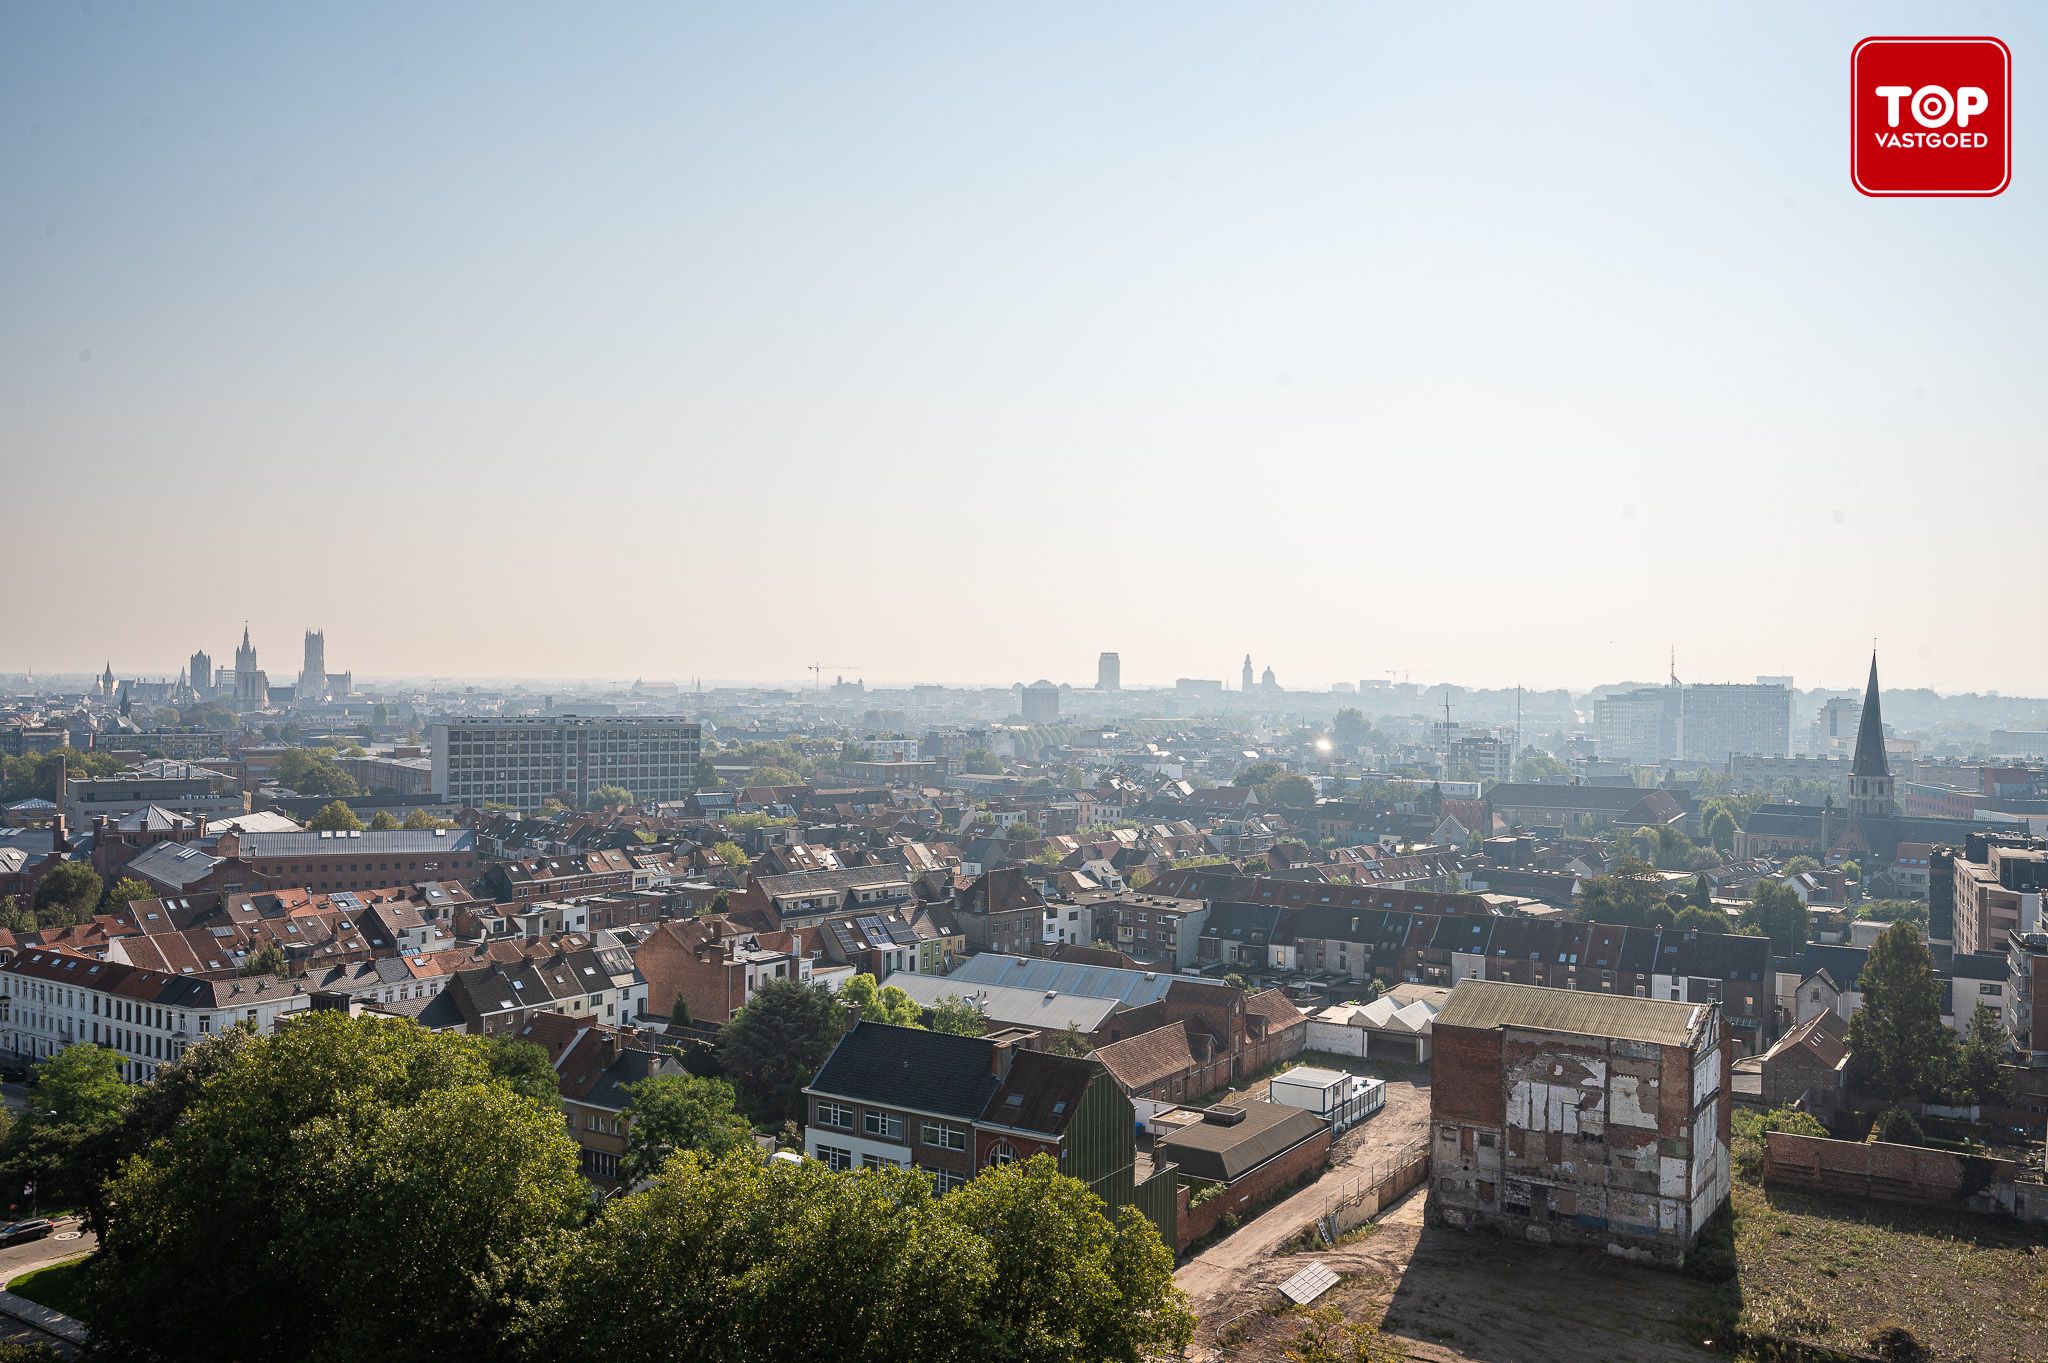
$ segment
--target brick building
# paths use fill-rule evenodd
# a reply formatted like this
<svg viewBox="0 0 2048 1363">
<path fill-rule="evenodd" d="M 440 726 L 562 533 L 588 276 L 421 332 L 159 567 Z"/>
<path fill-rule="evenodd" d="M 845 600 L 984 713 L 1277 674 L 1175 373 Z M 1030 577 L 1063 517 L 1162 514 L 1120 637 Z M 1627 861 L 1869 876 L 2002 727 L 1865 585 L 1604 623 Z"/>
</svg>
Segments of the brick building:
<svg viewBox="0 0 2048 1363">
<path fill-rule="evenodd" d="M 1490 1228 L 1539 1243 L 1595 1245 L 1621 1257 L 1677 1264 L 1729 1195 L 1730 1046 L 1718 1006 L 1468 980 L 1456 986 L 1434 1025 L 1430 1218 L 1441 1225 Z"/>
</svg>

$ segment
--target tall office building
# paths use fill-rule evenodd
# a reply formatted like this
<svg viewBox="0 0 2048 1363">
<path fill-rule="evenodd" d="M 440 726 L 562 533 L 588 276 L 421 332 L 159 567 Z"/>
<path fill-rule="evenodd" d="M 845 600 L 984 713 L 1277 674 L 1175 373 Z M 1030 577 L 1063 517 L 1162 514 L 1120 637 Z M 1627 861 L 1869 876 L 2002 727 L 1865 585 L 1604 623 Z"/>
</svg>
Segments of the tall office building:
<svg viewBox="0 0 2048 1363">
<path fill-rule="evenodd" d="M 1679 756 L 1685 761 L 1725 764 L 1732 754 L 1784 757 L 1790 753 L 1790 696 L 1787 687 L 1777 684 L 1730 684 L 1687 684 L 1681 690 Z"/>
<path fill-rule="evenodd" d="M 552 715 L 448 721 L 431 727 L 431 790 L 453 802 L 475 806 L 490 802 L 510 805 L 524 812 L 533 812 L 551 795 L 584 807 L 597 787 L 609 784 L 626 788 L 641 802 L 683 799 L 694 789 L 701 747 L 701 727 L 695 722 L 677 716 L 589 717 Z"/>
<path fill-rule="evenodd" d="M 1022 689 L 1021 712 L 1025 722 L 1033 724 L 1056 724 L 1060 717 L 1060 692 L 1058 687 L 1046 680 L 1042 679 Z"/>
<path fill-rule="evenodd" d="M 1594 705 L 1594 730 L 1600 757 L 1634 765 L 1653 765 L 1674 759 L 1678 754 L 1679 696 L 1677 687 L 1651 687 L 1599 698 Z"/>
<path fill-rule="evenodd" d="M 1120 658 L 1116 652 L 1104 652 L 1099 655 L 1097 689 L 1101 691 L 1120 691 Z"/>
</svg>

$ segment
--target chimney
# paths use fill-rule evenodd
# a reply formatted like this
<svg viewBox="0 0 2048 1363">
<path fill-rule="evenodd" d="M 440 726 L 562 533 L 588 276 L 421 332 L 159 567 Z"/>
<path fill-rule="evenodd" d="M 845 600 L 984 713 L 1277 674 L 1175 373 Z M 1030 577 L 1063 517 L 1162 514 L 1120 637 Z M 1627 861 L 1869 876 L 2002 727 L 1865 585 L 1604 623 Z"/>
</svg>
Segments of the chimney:
<svg viewBox="0 0 2048 1363">
<path fill-rule="evenodd" d="M 999 1082 L 1006 1080 L 1014 1057 L 1013 1043 L 1006 1039 L 994 1042 L 991 1047 L 990 1058 L 991 1075 Z"/>
</svg>

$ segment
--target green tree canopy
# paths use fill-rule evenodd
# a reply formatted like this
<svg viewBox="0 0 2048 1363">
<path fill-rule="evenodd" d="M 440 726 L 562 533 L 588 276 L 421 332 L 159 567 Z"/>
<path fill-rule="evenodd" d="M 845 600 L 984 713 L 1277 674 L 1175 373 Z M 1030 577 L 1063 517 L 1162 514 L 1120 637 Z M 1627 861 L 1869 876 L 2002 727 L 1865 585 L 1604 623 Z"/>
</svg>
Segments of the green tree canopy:
<svg viewBox="0 0 2048 1363">
<path fill-rule="evenodd" d="M 1752 899 L 1741 915 L 1741 926 L 1771 939 L 1773 955 L 1782 959 L 1797 955 L 1808 942 L 1810 934 L 1810 916 L 1806 907 L 1791 888 L 1780 882 L 1766 880 L 1758 882 Z"/>
<path fill-rule="evenodd" d="M 718 1159 L 690 1152 L 666 1167 L 645 1192 L 614 1200 L 561 1257 L 555 1290 L 535 1311 L 529 1358 L 591 1357 L 626 1363 L 752 1363 L 768 1359 L 799 1363 L 1125 1363 L 1178 1354 L 1190 1337 L 1194 1320 L 1172 1280 L 1172 1257 L 1148 1222 L 1128 1209 L 1112 1220 L 1084 1185 L 1060 1175 L 1049 1156 L 985 1173 L 956 1193 L 937 1198 L 927 1175 L 903 1168 L 834 1174 L 815 1161 L 764 1163 L 747 1151 Z"/>
<path fill-rule="evenodd" d="M 238 971 L 242 976 L 285 975 L 288 970 L 288 962 L 281 948 L 276 941 L 270 940 L 246 955 Z"/>
<path fill-rule="evenodd" d="M 1570 779 L 1570 769 L 1567 764 L 1549 753 L 1541 751 L 1527 751 L 1518 758 L 1513 769 L 1513 779 L 1518 782 L 1560 782 Z"/>
<path fill-rule="evenodd" d="M 844 1030 L 845 1016 L 840 1004 L 823 986 L 795 980 L 775 980 L 764 985 L 721 1031 L 719 1058 L 750 1116 L 776 1120 L 797 1115 L 801 1089 L 826 1058 Z"/>
<path fill-rule="evenodd" d="M 554 1110 L 559 1106 L 560 1092 L 558 1075 L 546 1049 L 536 1043 L 508 1034 L 488 1038 L 488 1061 L 490 1073 L 545 1109 Z"/>
<path fill-rule="evenodd" d="M 1336 743 L 1348 746 L 1354 746 L 1364 743 L 1371 733 L 1370 726 L 1360 710 L 1354 707 L 1346 707 L 1339 710 L 1333 720 L 1331 728 L 1331 737 Z"/>
<path fill-rule="evenodd" d="M 589 802 L 591 808 L 600 809 L 621 806 L 634 806 L 638 803 L 633 792 L 621 786 L 609 783 L 600 785 L 591 791 Z"/>
<path fill-rule="evenodd" d="M 424 809 L 416 808 L 408 813 L 402 822 L 402 829 L 420 831 L 453 826 L 451 822 L 441 819 Z"/>
<path fill-rule="evenodd" d="M 839 997 L 842 1002 L 859 1009 L 862 1017 L 869 1021 L 907 1027 L 921 1026 L 922 1010 L 906 992 L 897 986 L 879 986 L 874 976 L 866 973 L 858 973 L 840 987 Z"/>
<path fill-rule="evenodd" d="M 691 1149 L 715 1157 L 750 1144 L 751 1126 L 737 1110 L 733 1086 L 723 1079 L 660 1074 L 627 1086 L 628 1149 L 620 1167 L 620 1181 L 630 1188 L 659 1171 L 672 1155 Z"/>
<path fill-rule="evenodd" d="M 368 825 L 369 829 L 375 831 L 397 831 L 403 827 L 400 821 L 390 810 L 378 810 L 373 815 Z"/>
<path fill-rule="evenodd" d="M 2009 1044 L 2008 1034 L 1998 1012 L 1980 1002 L 1974 1009 L 1961 1044 L 1953 1085 L 1957 1097 L 1972 1103 L 1999 1103 L 2006 1099 L 2009 1082 L 2001 1067 Z"/>
<path fill-rule="evenodd" d="M 963 768 L 969 774 L 997 775 L 1002 773 L 1003 767 L 1001 760 L 993 751 L 985 748 L 975 748 L 968 751 L 963 758 Z"/>
<path fill-rule="evenodd" d="M 315 813 L 306 825 L 309 830 L 319 831 L 351 832 L 364 830 L 364 823 L 343 800 L 337 799 L 328 803 Z"/>
<path fill-rule="evenodd" d="M 1240 788 L 1260 788 L 1284 773 L 1284 769 L 1278 764 L 1267 760 L 1248 765 L 1233 777 L 1232 784 Z"/>
<path fill-rule="evenodd" d="M 94 1043 L 75 1044 L 37 1066 L 25 1113 L 8 1130 L 0 1151 L 0 1187 L 12 1201 L 32 1182 L 43 1206 L 93 1204 L 99 1170 L 90 1153 L 118 1128 L 134 1100 L 137 1090 L 123 1081 L 120 1054 Z"/>
<path fill-rule="evenodd" d="M 108 905 L 115 908 L 123 907 L 137 900 L 155 898 L 157 892 L 145 882 L 137 878 L 124 876 L 116 880 L 105 892 L 105 900 Z"/>
<path fill-rule="evenodd" d="M 1315 806 L 1317 795 L 1315 786 L 1307 777 L 1294 773 L 1285 773 L 1268 780 L 1261 789 L 1262 796 L 1272 803 L 1292 808 L 1305 809 Z"/>
<path fill-rule="evenodd" d="M 1932 955 L 1914 926 L 1898 922 L 1880 936 L 1867 955 L 1859 985 L 1864 1000 L 1849 1024 L 1849 1081 L 1853 1087 L 1890 1103 L 1913 1097 L 1934 1097 L 1953 1070 L 1957 1038 L 1941 1019 L 1942 989 L 1934 974 Z"/>
<path fill-rule="evenodd" d="M 275 775 L 279 784 L 305 796 L 355 797 L 364 793 L 358 782 L 335 762 L 335 751 L 330 748 L 294 748 L 281 755 L 275 766 Z"/>
<path fill-rule="evenodd" d="M 227 1051 L 192 1092 L 179 1118 L 120 1168 L 109 1186 L 107 1228 L 86 1283 L 96 1343 L 177 1363 L 318 1360 L 327 1363 L 411 1357 L 488 1360 L 510 1354 L 518 1290 L 556 1240 L 579 1221 L 589 1196 L 561 1119 L 492 1076 L 483 1038 L 427 1032 L 416 1025 L 315 1010 L 276 1033 Z M 191 1291 L 196 1264 L 205 1264 L 217 1290 Z"/>
<path fill-rule="evenodd" d="M 66 860 L 52 868 L 37 885 L 32 903 L 43 927 L 62 926 L 80 922 L 91 915 L 99 904 L 103 890 L 103 881 L 88 862 Z"/>
<path fill-rule="evenodd" d="M 750 864 L 750 859 L 744 850 L 736 843 L 729 840 L 721 840 L 713 844 L 710 851 L 726 865 L 734 869 L 743 869 Z"/>
<path fill-rule="evenodd" d="M 979 1007 L 957 994 L 949 994 L 940 998 L 930 1010 L 928 1025 L 931 1030 L 965 1036 L 981 1036 L 985 1028 L 985 1016 Z"/>
</svg>

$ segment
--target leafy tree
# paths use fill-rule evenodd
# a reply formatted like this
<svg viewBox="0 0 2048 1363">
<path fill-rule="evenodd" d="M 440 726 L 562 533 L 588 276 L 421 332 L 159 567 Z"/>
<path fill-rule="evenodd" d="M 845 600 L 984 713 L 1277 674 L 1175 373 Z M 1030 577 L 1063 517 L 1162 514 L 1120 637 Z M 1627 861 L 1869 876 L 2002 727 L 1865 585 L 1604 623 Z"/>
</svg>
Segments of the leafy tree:
<svg viewBox="0 0 2048 1363">
<path fill-rule="evenodd" d="M 86 1153 L 118 1127 L 135 1098 L 136 1090 L 122 1080 L 122 1060 L 117 1052 L 92 1043 L 74 1044 L 36 1067 L 25 1113 L 8 1129 L 4 1145 L 0 1145 L 0 1187 L 12 1201 L 34 1183 L 36 1200 L 45 1205 L 88 1204 L 95 1191 L 95 1168 Z"/>
<path fill-rule="evenodd" d="M 841 986 L 839 997 L 845 1003 L 858 1008 L 862 1017 L 868 1021 L 908 1027 L 921 1027 L 921 1007 L 899 986 L 880 986 L 872 974 L 858 973 Z"/>
<path fill-rule="evenodd" d="M 1915 1116 L 1901 1108 L 1893 1107 L 1880 1114 L 1874 1125 L 1873 1136 L 1876 1140 L 1889 1143 L 1922 1144 L 1927 1137 Z"/>
<path fill-rule="evenodd" d="M 1045 1049 L 1051 1054 L 1075 1058 L 1084 1058 L 1092 1052 L 1094 1048 L 1087 1035 L 1080 1030 L 1077 1024 L 1070 1022 L 1065 1029 L 1051 1038 Z"/>
<path fill-rule="evenodd" d="M 1006 839 L 1010 841 L 1033 841 L 1044 837 L 1043 832 L 1035 825 L 1021 821 L 1010 826 L 1005 833 Z"/>
<path fill-rule="evenodd" d="M 1801 855 L 1790 859 L 1783 868 L 1782 875 L 1787 878 L 1819 871 L 1823 868 L 1813 857 Z"/>
<path fill-rule="evenodd" d="M 1705 818 L 1703 826 L 1706 838 L 1715 850 L 1724 854 L 1732 853 L 1739 830 L 1739 825 L 1730 811 L 1725 807 L 1716 807 Z"/>
<path fill-rule="evenodd" d="M 713 844 L 710 850 L 726 865 L 736 870 L 746 868 L 750 863 L 750 859 L 746 853 L 737 843 L 727 840 L 721 840 Z"/>
<path fill-rule="evenodd" d="M 97 1348 L 166 1360 L 354 1362 L 403 1357 L 489 1360 L 510 1354 L 520 1291 L 546 1252 L 581 1218 L 589 1196 L 562 1121 L 490 1074 L 488 1043 L 479 1037 L 429 1033 L 413 1024 L 315 1010 L 274 1034 L 229 1049 L 195 1087 L 180 1116 L 115 1174 L 109 1185 L 107 1230 L 85 1284 Z M 191 1292 L 192 1265 L 206 1263 L 220 1291 Z M 403 1309 L 364 1311 L 364 1301 L 403 1303 Z"/>
<path fill-rule="evenodd" d="M 359 783 L 334 761 L 335 753 L 332 748 L 294 748 L 281 755 L 275 767 L 276 778 L 281 785 L 305 796 L 354 797 L 364 793 Z"/>
<path fill-rule="evenodd" d="M 1261 789 L 1262 796 L 1271 803 L 1292 808 L 1306 809 L 1314 806 L 1317 798 L 1315 786 L 1307 777 L 1294 773 L 1286 773 L 1270 779 Z"/>
<path fill-rule="evenodd" d="M 364 823 L 344 801 L 337 799 L 331 801 L 314 814 L 305 827 L 311 830 L 318 831 L 350 832 L 363 831 Z"/>
<path fill-rule="evenodd" d="M 1365 742 L 1370 734 L 1370 726 L 1361 712 L 1355 707 L 1346 707 L 1339 710 L 1332 721 L 1331 736 L 1334 742 L 1347 746 L 1356 746 Z"/>
<path fill-rule="evenodd" d="M 1932 955 L 1923 939 L 1912 925 L 1899 922 L 1888 929 L 1869 950 L 1860 980 L 1863 1003 L 1850 1022 L 1848 1036 L 1850 1055 L 1848 1078 L 1853 1087 L 1890 1103 L 1917 1096 L 1933 1096 L 1952 1070 L 1957 1039 L 1941 1019 L 1942 988 L 1934 976 Z"/>
<path fill-rule="evenodd" d="M 45 927 L 66 925 L 79 922 L 90 916 L 100 901 L 103 889 L 103 881 L 88 862 L 63 861 L 49 871 L 37 885 L 33 901 L 39 920 Z"/>
<path fill-rule="evenodd" d="M 1771 939 L 1773 955 L 1784 959 L 1798 954 L 1808 941 L 1810 934 L 1810 917 L 1807 909 L 1792 889 L 1779 882 L 1759 881 L 1753 897 L 1740 918 L 1741 925 Z"/>
<path fill-rule="evenodd" d="M 1126 1206 L 1111 1221 L 1099 1200 L 1079 1181 L 1061 1176 L 1052 1157 L 1040 1154 L 1027 1161 L 986 1171 L 940 1203 L 949 1218 L 987 1245 L 995 1290 L 980 1300 L 974 1319 L 994 1335 L 987 1357 L 1027 1363 L 1060 1363 L 1065 1360 L 1108 1360 L 1125 1363 L 1179 1355 L 1189 1344 L 1195 1319 L 1173 1281 L 1173 1255 L 1141 1212 Z"/>
<path fill-rule="evenodd" d="M 121 769 L 122 763 L 108 754 L 83 752 L 66 747 L 44 753 L 0 757 L 0 804 L 33 798 L 55 801 L 58 771 L 62 769 L 72 779 L 112 776 Z"/>
<path fill-rule="evenodd" d="M 388 810 L 379 810 L 374 813 L 368 825 L 369 829 L 375 831 L 396 831 L 402 828 L 401 822 Z"/>
<path fill-rule="evenodd" d="M 751 1143 L 751 1126 L 737 1110 L 734 1089 L 726 1080 L 688 1075 L 651 1077 L 627 1086 L 628 1149 L 620 1167 L 620 1180 L 630 1188 L 653 1176 L 676 1152 L 693 1149 L 713 1158 Z"/>
<path fill-rule="evenodd" d="M 536 1043 L 508 1034 L 502 1034 L 488 1039 L 488 1062 L 491 1075 L 502 1080 L 514 1090 L 551 1112 L 559 1108 L 560 1094 L 558 1075 L 546 1049 Z"/>
<path fill-rule="evenodd" d="M 1664 906 L 1665 894 L 1662 881 L 1655 873 L 1654 867 L 1638 858 L 1625 857 L 1615 875 L 1588 878 L 1582 884 L 1578 903 L 1579 915 L 1585 921 L 1625 926 L 1647 926 L 1652 924 L 1654 912 Z"/>
<path fill-rule="evenodd" d="M 750 777 L 748 784 L 755 786 L 795 786 L 803 783 L 803 779 L 799 772 L 790 768 L 778 765 L 768 765 L 755 768 Z"/>
<path fill-rule="evenodd" d="M 454 826 L 449 821 L 438 818 L 426 810 L 416 808 L 407 814 L 401 825 L 406 830 L 421 831 Z"/>
<path fill-rule="evenodd" d="M 1513 769 L 1513 779 L 1517 782 L 1560 782 L 1570 779 L 1570 768 L 1566 763 L 1549 753 L 1540 751 L 1528 751 L 1518 758 Z"/>
<path fill-rule="evenodd" d="M 688 1024 L 691 1020 L 691 1013 L 688 1001 L 684 993 L 678 990 L 673 998 L 669 1015 L 669 1019 L 672 1024 Z"/>
<path fill-rule="evenodd" d="M 985 748 L 976 748 L 968 751 L 963 758 L 963 767 L 968 774 L 997 775 L 1002 774 L 1003 768 L 1001 760 L 994 752 Z"/>
<path fill-rule="evenodd" d="M 838 1001 L 821 985 L 795 980 L 775 980 L 763 985 L 722 1030 L 719 1050 L 721 1063 L 737 1089 L 746 1110 L 758 1119 L 799 1115 L 800 1090 L 826 1058 L 844 1030 L 845 1016 Z"/>
<path fill-rule="evenodd" d="M 116 880 L 105 893 L 106 904 L 111 908 L 122 908 L 137 900 L 155 898 L 157 892 L 145 882 L 137 878 L 124 876 Z"/>
<path fill-rule="evenodd" d="M 1277 763 L 1266 761 L 1250 764 L 1233 777 L 1232 784 L 1240 788 L 1262 788 L 1269 782 L 1284 774 L 1284 769 Z"/>
<path fill-rule="evenodd" d="M 1339 1307 L 1328 1305 L 1309 1310 L 1298 1310 L 1299 1325 L 1285 1347 L 1284 1358 L 1290 1363 L 1400 1363 L 1410 1357 L 1406 1347 L 1397 1340 L 1382 1334 L 1378 1323 L 1366 1317 L 1348 1321 Z"/>
<path fill-rule="evenodd" d="M 1241 991 L 1248 991 L 1250 987 L 1244 976 L 1233 972 L 1223 976 L 1221 982 L 1226 985 Z"/>
<path fill-rule="evenodd" d="M 1888 898 L 1862 901 L 1855 914 L 1858 919 L 1888 922 L 1910 921 L 1925 932 L 1929 919 L 1929 905 L 1925 899 L 1914 900 Z"/>
<path fill-rule="evenodd" d="M 591 808 L 600 809 L 621 806 L 634 806 L 638 803 L 632 791 L 615 784 L 601 784 L 591 792 L 589 803 Z"/>
<path fill-rule="evenodd" d="M 246 977 L 270 975 L 284 976 L 288 970 L 287 960 L 279 944 L 274 940 L 267 940 L 256 950 L 247 954 L 239 969 L 239 974 Z"/>
<path fill-rule="evenodd" d="M 940 998 L 930 1010 L 928 1025 L 930 1030 L 963 1036 L 981 1036 L 985 1028 L 985 1017 L 980 1008 L 959 995 L 949 994 Z"/>
<path fill-rule="evenodd" d="M 2008 1034 L 1997 1012 L 1980 1002 L 1975 1008 L 1967 1025 L 1959 1053 L 1954 1086 L 1959 1096 L 1971 1102 L 1986 1104 L 2004 1102 L 2010 1082 L 2001 1067 L 2008 1047 Z"/>
</svg>

